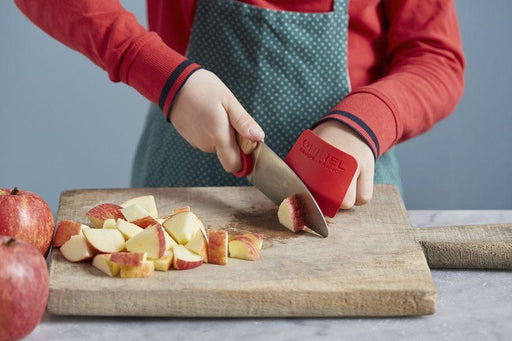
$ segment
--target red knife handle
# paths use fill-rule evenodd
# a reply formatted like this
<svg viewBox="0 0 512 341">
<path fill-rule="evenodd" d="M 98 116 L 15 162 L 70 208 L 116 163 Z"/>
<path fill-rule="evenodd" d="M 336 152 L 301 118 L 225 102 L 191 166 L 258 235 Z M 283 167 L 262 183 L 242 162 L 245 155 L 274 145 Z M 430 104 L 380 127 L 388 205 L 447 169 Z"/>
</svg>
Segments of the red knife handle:
<svg viewBox="0 0 512 341">
<path fill-rule="evenodd" d="M 246 176 L 252 172 L 254 164 L 254 160 L 253 159 L 252 154 L 245 154 L 242 150 L 240 147 L 240 155 L 242 163 L 242 167 L 239 171 L 235 172 L 232 174 L 238 178 L 241 178 Z"/>
<path fill-rule="evenodd" d="M 300 136 L 284 160 L 306 185 L 314 197 L 323 213 L 330 217 L 334 217 L 342 204 L 343 200 L 358 166 L 354 157 L 338 149 L 322 139 L 311 130 L 306 130 Z"/>
</svg>

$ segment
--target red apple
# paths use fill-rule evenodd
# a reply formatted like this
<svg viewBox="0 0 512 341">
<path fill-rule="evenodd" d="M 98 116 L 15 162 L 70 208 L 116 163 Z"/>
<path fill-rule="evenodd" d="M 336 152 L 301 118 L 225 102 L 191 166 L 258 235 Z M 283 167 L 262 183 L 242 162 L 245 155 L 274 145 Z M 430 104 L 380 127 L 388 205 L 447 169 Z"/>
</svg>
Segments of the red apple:
<svg viewBox="0 0 512 341">
<path fill-rule="evenodd" d="M 22 338 L 30 333 L 38 324 L 45 310 L 49 292 L 49 286 L 48 269 L 45 260 L 38 249 L 22 240 L 7 236 L 0 236 L 0 340 L 12 340 Z"/>
<path fill-rule="evenodd" d="M 47 203 L 40 197 L 32 192 L 20 190 L 16 187 L 12 190 L 4 189 L 0 189 L 0 235 L 5 235 L 15 237 L 23 240 L 35 246 L 40 251 L 43 256 L 46 256 L 52 239 L 55 227 L 53 215 Z"/>
</svg>

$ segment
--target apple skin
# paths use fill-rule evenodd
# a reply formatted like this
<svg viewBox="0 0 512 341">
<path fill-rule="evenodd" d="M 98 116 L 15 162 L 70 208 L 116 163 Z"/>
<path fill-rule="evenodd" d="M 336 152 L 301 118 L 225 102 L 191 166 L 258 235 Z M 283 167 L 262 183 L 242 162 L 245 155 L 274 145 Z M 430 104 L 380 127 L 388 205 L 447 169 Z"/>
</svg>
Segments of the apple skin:
<svg viewBox="0 0 512 341">
<path fill-rule="evenodd" d="M 11 340 L 23 338 L 31 332 L 41 320 L 45 310 L 49 292 L 49 278 L 46 262 L 39 250 L 30 244 L 18 239 L 7 236 L 0 236 L 0 340 Z"/>
<path fill-rule="evenodd" d="M 251 261 L 255 261 L 260 259 L 261 255 L 259 248 L 254 244 L 250 238 L 244 237 L 239 237 L 241 238 L 229 240 L 229 256 L 233 258 L 237 258 Z"/>
<path fill-rule="evenodd" d="M 208 264 L 226 265 L 228 261 L 228 232 L 224 230 L 220 230 L 208 229 L 208 239 L 209 241 L 207 250 L 208 260 Z"/>
<path fill-rule="evenodd" d="M 7 189 L 0 189 L 0 235 L 5 235 L 15 237 L 23 240 L 35 246 L 40 251 L 43 256 L 47 254 L 52 240 L 55 228 L 54 217 L 47 203 L 40 197 L 32 192 L 15 189 L 11 190 Z"/>
<path fill-rule="evenodd" d="M 113 219 L 117 221 L 117 219 L 125 219 L 121 211 L 122 207 L 118 205 L 110 203 L 105 203 L 96 206 L 89 210 L 86 214 L 91 222 L 92 226 L 99 229 L 103 228 L 104 221 L 108 219 Z"/>
<path fill-rule="evenodd" d="M 62 220 L 59 224 L 56 231 L 53 243 L 53 247 L 60 247 L 72 237 L 72 236 L 80 234 L 82 229 L 82 224 L 73 221 L 67 220 Z"/>
<path fill-rule="evenodd" d="M 256 233 L 243 233 L 245 234 L 236 235 L 229 238 L 229 241 L 236 240 L 246 240 L 246 241 L 251 243 L 252 244 L 260 250 L 261 250 L 264 238 L 263 235 Z"/>
</svg>

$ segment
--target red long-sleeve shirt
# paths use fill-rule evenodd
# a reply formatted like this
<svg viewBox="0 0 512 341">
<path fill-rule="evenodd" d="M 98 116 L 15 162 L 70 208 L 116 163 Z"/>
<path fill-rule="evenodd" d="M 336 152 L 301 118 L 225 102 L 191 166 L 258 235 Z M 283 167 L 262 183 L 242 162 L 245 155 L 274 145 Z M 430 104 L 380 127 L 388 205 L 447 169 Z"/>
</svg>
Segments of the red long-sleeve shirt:
<svg viewBox="0 0 512 341">
<path fill-rule="evenodd" d="M 452 112 L 461 96 L 463 87 L 464 57 L 453 0 L 354 0 L 349 2 L 348 67 L 352 90 L 326 117 L 342 121 L 357 131 L 367 142 L 377 157 L 396 144 L 424 132 Z M 195 13 L 196 0 L 147 0 L 149 31 L 139 24 L 133 14 L 125 10 L 117 0 L 91 0 L 71 1 L 49 0 L 14 0 L 27 17 L 51 36 L 83 54 L 107 71 L 111 80 L 125 82 L 167 112 L 175 96 L 189 75 L 200 66 L 186 61 L 185 54 Z M 240 0 L 251 4 L 276 10 L 311 12 L 332 11 L 332 0 Z"/>
</svg>

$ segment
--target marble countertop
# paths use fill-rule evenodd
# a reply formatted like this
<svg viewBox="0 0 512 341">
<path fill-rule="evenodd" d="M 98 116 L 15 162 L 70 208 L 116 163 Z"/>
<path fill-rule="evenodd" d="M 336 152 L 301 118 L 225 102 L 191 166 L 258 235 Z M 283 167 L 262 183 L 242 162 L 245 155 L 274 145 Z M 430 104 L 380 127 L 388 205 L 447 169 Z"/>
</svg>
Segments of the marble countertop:
<svg viewBox="0 0 512 341">
<path fill-rule="evenodd" d="M 46 313 L 39 325 L 25 340 L 142 340 L 231 340 L 332 340 L 336 339 L 371 340 L 512 340 L 512 273 L 508 271 L 456 270 L 432 270 L 432 275 L 438 291 L 437 312 L 430 316 L 398 318 L 313 318 L 253 319 L 197 319 L 141 318 L 69 317 L 56 316 Z M 413 226 L 418 227 L 488 223 L 499 223 L 512 222 L 512 210 L 502 211 L 440 211 L 408 211 Z"/>
</svg>

